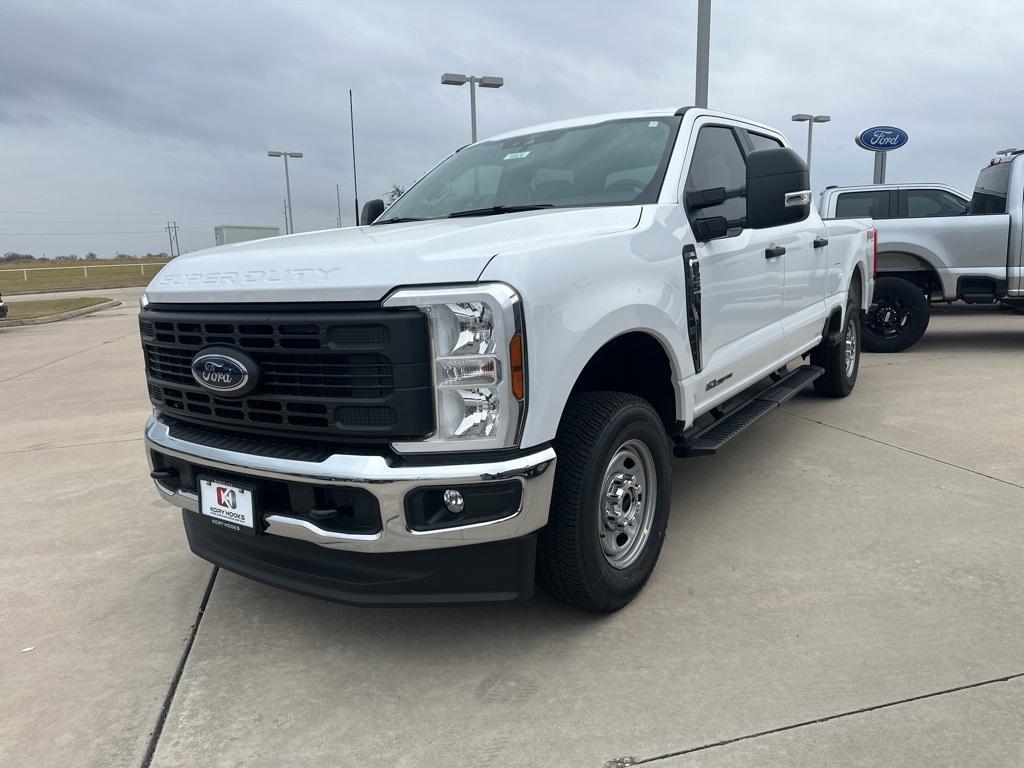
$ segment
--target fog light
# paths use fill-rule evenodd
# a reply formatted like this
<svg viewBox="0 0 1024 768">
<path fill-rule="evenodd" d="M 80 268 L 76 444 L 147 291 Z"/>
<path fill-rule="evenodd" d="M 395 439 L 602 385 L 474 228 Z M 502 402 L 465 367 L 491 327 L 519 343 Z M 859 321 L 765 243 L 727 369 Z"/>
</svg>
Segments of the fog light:
<svg viewBox="0 0 1024 768">
<path fill-rule="evenodd" d="M 404 504 L 408 529 L 418 532 L 425 532 L 476 525 L 509 518 L 520 512 L 524 485 L 519 479 L 460 485 L 455 487 L 433 486 L 417 488 L 407 493 Z"/>
<path fill-rule="evenodd" d="M 464 509 L 465 504 L 463 496 L 458 490 L 452 489 L 446 489 L 443 495 L 443 501 L 448 511 L 456 515 L 461 513 Z"/>
</svg>

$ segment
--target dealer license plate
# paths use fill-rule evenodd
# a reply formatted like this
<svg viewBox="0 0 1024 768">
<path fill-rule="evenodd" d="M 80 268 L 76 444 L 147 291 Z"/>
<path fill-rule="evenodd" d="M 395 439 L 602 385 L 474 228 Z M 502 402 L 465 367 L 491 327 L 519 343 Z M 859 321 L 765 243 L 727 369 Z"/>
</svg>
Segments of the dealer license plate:
<svg viewBox="0 0 1024 768">
<path fill-rule="evenodd" d="M 253 489 L 210 478 L 200 478 L 200 513 L 212 524 L 241 533 L 256 534 L 254 495 Z"/>
</svg>

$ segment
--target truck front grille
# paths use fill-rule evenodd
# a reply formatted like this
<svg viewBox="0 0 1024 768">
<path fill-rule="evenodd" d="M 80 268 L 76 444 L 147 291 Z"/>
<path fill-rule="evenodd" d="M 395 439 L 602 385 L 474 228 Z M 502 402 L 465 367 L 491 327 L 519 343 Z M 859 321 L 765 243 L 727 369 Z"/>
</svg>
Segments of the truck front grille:
<svg viewBox="0 0 1024 768">
<path fill-rule="evenodd" d="M 432 433 L 434 422 L 430 350 L 426 317 L 416 310 L 320 310 L 291 305 L 266 311 L 228 310 L 205 310 L 200 306 L 169 309 L 150 307 L 140 313 L 140 328 L 150 396 L 153 403 L 176 418 L 258 433 L 334 439 L 415 439 Z M 196 354 L 210 346 L 234 348 L 254 359 L 260 371 L 257 388 L 240 398 L 207 391 L 192 377 L 191 364 Z"/>
</svg>

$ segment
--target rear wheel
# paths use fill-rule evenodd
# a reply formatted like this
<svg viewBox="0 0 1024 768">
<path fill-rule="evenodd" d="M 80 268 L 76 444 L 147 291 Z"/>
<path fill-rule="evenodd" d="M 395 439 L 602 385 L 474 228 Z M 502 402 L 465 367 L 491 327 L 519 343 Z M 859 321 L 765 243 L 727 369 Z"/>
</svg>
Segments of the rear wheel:
<svg viewBox="0 0 1024 768">
<path fill-rule="evenodd" d="M 644 586 L 656 565 L 666 530 L 670 503 L 671 456 L 665 429 L 651 405 L 639 397 L 619 392 L 587 392 L 574 395 L 567 404 L 555 442 L 558 459 L 549 524 L 540 533 L 538 564 L 539 576 L 553 597 L 578 607 L 599 612 L 612 612 L 626 605 Z"/>
<path fill-rule="evenodd" d="M 861 312 L 857 302 L 851 300 L 846 307 L 842 336 L 837 343 L 829 345 L 828 339 L 823 339 L 821 345 L 812 352 L 811 362 L 824 368 L 824 373 L 814 381 L 814 387 L 818 394 L 830 397 L 846 397 L 852 392 L 858 376 L 862 337 Z"/>
<path fill-rule="evenodd" d="M 922 290 L 909 281 L 896 277 L 883 277 L 876 280 L 873 307 L 864 319 L 864 348 L 871 352 L 899 352 L 915 344 L 924 334 L 928 326 L 930 315 L 929 303 Z"/>
</svg>

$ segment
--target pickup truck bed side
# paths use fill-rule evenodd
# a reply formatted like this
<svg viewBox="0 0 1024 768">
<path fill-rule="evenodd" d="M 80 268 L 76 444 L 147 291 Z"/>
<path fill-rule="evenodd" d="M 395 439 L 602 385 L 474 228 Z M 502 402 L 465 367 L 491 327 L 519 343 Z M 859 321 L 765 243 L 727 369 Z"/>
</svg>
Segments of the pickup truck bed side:
<svg viewBox="0 0 1024 768">
<path fill-rule="evenodd" d="M 987 303 L 1024 297 L 1022 262 L 1022 201 L 1024 197 L 1024 166 L 1018 153 L 995 159 L 981 171 L 969 208 L 960 214 L 917 217 L 888 217 L 875 220 L 878 236 L 878 276 L 884 280 L 876 298 L 876 307 L 866 318 L 865 343 L 871 351 L 894 352 L 910 347 L 927 329 L 929 301 Z M 835 217 L 840 196 L 850 193 L 851 188 L 839 187 L 823 191 L 820 206 L 825 218 Z M 886 185 L 853 189 L 853 194 L 884 194 L 891 188 L 893 194 L 907 195 L 907 191 L 926 187 L 922 185 Z"/>
</svg>

